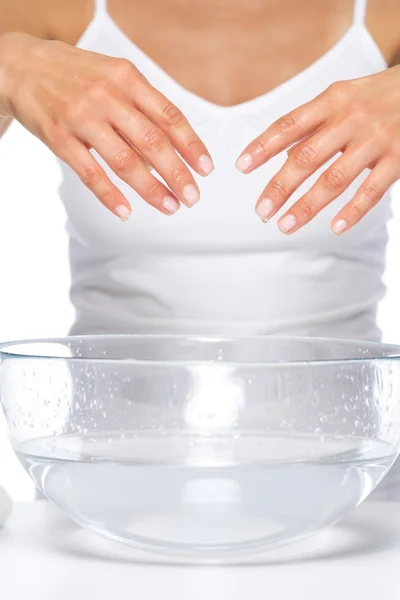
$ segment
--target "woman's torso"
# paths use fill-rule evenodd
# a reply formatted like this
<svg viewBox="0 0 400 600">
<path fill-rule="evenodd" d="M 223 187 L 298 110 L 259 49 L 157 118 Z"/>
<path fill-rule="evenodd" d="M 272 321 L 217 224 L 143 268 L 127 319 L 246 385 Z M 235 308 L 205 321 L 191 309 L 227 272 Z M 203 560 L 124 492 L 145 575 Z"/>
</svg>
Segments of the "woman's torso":
<svg viewBox="0 0 400 600">
<path fill-rule="evenodd" d="M 281 115 L 311 99 L 336 80 L 356 78 L 385 69 L 385 60 L 364 24 L 365 0 L 356 1 L 354 21 L 336 44 L 308 67 L 255 99 L 248 99 L 233 106 L 220 106 L 185 88 L 136 46 L 109 15 L 105 0 L 98 0 L 96 14 L 77 45 L 82 48 L 131 60 L 150 82 L 179 106 L 208 147 L 215 161 L 216 171 L 208 178 L 200 181 L 202 200 L 193 210 L 182 209 L 177 215 L 167 218 L 150 207 L 122 182 L 118 183 L 132 205 L 133 215 L 128 223 L 122 224 L 106 211 L 68 168 L 62 164 L 63 176 L 61 195 L 67 211 L 72 273 L 72 299 L 78 311 L 73 333 L 110 332 L 281 333 L 377 339 L 379 335 L 375 325 L 376 306 L 385 291 L 382 282 L 390 199 L 388 195 L 353 231 L 338 239 L 330 231 L 330 221 L 342 205 L 350 199 L 365 174 L 336 202 L 326 209 L 302 231 L 288 238 L 281 234 L 273 222 L 264 226 L 254 214 L 254 204 L 263 187 L 284 161 L 280 155 L 246 178 L 234 169 L 235 159 L 246 144 Z M 279 56 L 260 54 L 259 59 L 267 71 L 270 63 L 286 66 Z M 292 197 L 291 203 L 317 178 L 318 173 Z M 240 48 L 241 41 L 239 36 L 234 46 Z M 209 96 L 214 91 L 211 84 L 207 89 Z M 229 92 L 221 103 L 229 103 Z M 210 68 L 210 79 L 217 77 Z M 204 73 L 204 63 L 199 68 Z"/>
</svg>

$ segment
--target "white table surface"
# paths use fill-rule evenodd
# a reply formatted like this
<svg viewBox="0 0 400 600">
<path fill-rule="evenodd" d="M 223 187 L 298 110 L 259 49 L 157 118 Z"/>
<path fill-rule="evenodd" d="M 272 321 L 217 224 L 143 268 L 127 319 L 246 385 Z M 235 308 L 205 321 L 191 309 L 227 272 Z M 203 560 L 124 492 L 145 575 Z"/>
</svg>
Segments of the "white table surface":
<svg viewBox="0 0 400 600">
<path fill-rule="evenodd" d="M 47 501 L 16 505 L 13 514 L 0 534 L 0 600 L 210 600 L 293 600 L 396 600 L 400 599 L 400 502 L 388 501 L 368 501 L 338 526 L 307 543 L 297 550 L 297 554 L 258 558 L 260 564 L 225 567 L 184 566 L 152 564 L 145 555 L 135 555 L 132 550 L 105 540 L 73 524 Z"/>
</svg>

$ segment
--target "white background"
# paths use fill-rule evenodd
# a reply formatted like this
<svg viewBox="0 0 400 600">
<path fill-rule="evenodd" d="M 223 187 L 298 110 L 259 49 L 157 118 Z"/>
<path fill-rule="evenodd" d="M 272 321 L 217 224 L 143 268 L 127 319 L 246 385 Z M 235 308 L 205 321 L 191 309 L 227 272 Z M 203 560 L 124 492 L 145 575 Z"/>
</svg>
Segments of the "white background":
<svg viewBox="0 0 400 600">
<path fill-rule="evenodd" d="M 0 340 L 66 335 L 73 318 L 73 310 L 69 300 L 68 240 L 65 231 L 65 216 L 57 191 L 61 176 L 56 161 L 44 145 L 15 123 L 0 141 Z M 395 201 L 400 194 L 400 188 L 394 200 L 394 218 L 389 226 L 390 239 L 385 280 L 388 287 L 387 296 L 380 306 L 379 321 L 384 337 L 384 341 L 400 343 L 400 268 L 400 202 Z M 33 498 L 33 485 L 14 457 L 6 439 L 4 423 L 0 414 L 0 480 L 15 500 L 27 500 Z"/>
</svg>

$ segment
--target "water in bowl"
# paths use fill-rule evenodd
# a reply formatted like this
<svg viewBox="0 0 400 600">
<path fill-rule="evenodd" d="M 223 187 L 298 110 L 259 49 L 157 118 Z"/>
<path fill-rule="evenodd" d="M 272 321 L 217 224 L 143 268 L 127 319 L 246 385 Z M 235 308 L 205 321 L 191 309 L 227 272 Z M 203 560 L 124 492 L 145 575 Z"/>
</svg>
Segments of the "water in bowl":
<svg viewBox="0 0 400 600">
<path fill-rule="evenodd" d="M 25 442 L 18 450 L 19 458 L 41 490 L 77 522 L 113 539 L 153 551 L 207 560 L 259 551 L 304 538 L 334 524 L 356 507 L 374 488 L 395 460 L 394 449 L 387 442 L 365 439 L 322 438 L 317 436 L 229 434 L 169 433 L 141 432 L 121 435 L 111 433 L 90 437 L 59 436 Z"/>
</svg>

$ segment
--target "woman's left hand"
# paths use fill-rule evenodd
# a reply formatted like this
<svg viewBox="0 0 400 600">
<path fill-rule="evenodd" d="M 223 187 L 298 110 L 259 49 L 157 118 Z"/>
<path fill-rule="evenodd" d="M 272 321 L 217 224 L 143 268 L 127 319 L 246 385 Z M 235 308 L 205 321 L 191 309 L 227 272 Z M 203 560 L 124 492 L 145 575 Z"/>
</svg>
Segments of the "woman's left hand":
<svg viewBox="0 0 400 600">
<path fill-rule="evenodd" d="M 315 184 L 279 220 L 278 225 L 282 232 L 289 234 L 295 232 L 315 217 L 319 212 L 342 194 L 367 167 L 371 171 L 353 198 L 339 213 L 332 222 L 332 229 L 337 234 L 342 234 L 351 228 L 363 218 L 371 208 L 377 204 L 390 186 L 400 178 L 400 65 L 368 77 L 335 83 L 313 100 L 287 114 L 274 123 L 245 149 L 236 163 L 237 169 L 248 174 L 282 151 L 287 149 L 288 157 L 284 165 L 268 184 L 257 203 L 256 211 L 260 218 L 265 222 L 275 215 L 303 182 L 338 153 L 342 153 L 336 161 L 324 171 Z"/>
</svg>

